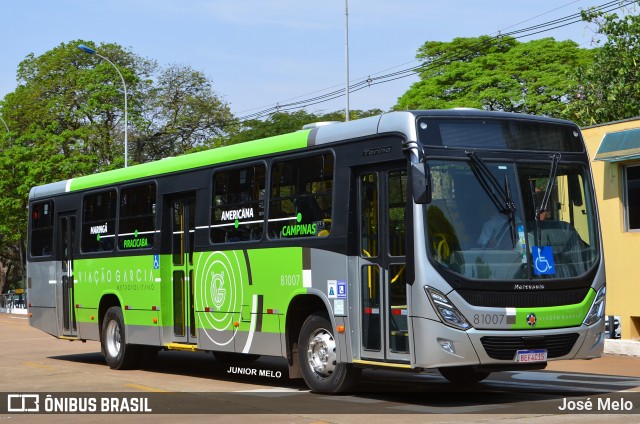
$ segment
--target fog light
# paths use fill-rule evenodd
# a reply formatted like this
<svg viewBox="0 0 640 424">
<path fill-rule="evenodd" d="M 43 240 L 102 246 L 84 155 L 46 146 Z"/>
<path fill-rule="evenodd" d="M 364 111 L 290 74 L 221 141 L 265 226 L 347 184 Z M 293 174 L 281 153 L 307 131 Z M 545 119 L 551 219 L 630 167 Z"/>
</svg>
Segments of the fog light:
<svg viewBox="0 0 640 424">
<path fill-rule="evenodd" d="M 439 343 L 441 348 L 447 352 L 453 354 L 455 354 L 455 349 L 453 341 L 447 339 L 437 338 L 438 343 Z"/>
<path fill-rule="evenodd" d="M 595 341 L 591 347 L 592 350 L 602 343 L 603 343 L 603 339 L 605 336 L 605 332 L 599 332 L 597 336 Z"/>
</svg>

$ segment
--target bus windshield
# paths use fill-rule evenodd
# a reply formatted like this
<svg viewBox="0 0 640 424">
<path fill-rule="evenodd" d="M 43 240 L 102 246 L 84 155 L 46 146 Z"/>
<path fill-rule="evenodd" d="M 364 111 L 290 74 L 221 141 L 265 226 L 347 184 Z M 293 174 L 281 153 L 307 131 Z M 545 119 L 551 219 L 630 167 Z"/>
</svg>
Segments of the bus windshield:
<svg viewBox="0 0 640 424">
<path fill-rule="evenodd" d="M 565 164 L 556 156 L 552 156 L 548 163 L 522 163 L 485 161 L 470 153 L 468 160 L 429 160 L 432 189 L 432 201 L 427 206 L 426 214 L 429 250 L 433 260 L 453 272 L 472 280 L 528 280 L 570 278 L 581 276 L 594 265 L 597 257 L 597 242 L 592 194 L 586 167 L 575 163 Z"/>
</svg>

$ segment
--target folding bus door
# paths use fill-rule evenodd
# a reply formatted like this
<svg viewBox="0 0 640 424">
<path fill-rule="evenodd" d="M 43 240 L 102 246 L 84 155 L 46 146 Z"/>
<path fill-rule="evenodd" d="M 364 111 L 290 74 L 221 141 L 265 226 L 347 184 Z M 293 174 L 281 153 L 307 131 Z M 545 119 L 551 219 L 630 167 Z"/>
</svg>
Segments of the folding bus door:
<svg viewBox="0 0 640 424">
<path fill-rule="evenodd" d="M 360 245 L 359 271 L 360 275 L 360 316 L 361 330 L 360 351 L 362 359 L 380 360 L 394 362 L 409 362 L 409 341 L 406 280 L 405 234 L 406 224 L 406 189 L 407 175 L 405 167 L 392 167 L 368 168 L 358 174 Z"/>
<path fill-rule="evenodd" d="M 194 291 L 194 269 L 193 262 L 195 227 L 195 193 L 186 193 L 178 196 L 173 196 L 170 200 L 172 251 L 172 271 L 173 315 L 173 340 L 181 343 L 197 343 L 197 332 L 195 318 Z"/>
<path fill-rule="evenodd" d="M 62 335 L 72 337 L 77 336 L 77 328 L 74 303 L 74 284 L 73 263 L 75 247 L 76 221 L 75 213 L 66 213 L 58 216 L 58 225 L 57 232 L 60 261 L 56 263 L 58 268 L 56 271 L 57 276 L 56 295 L 57 300 L 56 304 L 59 327 L 62 329 Z"/>
</svg>

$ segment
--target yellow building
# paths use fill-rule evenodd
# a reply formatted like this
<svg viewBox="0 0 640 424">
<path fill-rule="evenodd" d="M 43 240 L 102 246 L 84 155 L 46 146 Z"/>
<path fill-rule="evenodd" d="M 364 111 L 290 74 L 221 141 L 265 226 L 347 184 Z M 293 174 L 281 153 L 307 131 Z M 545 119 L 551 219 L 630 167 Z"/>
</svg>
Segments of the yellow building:
<svg viewBox="0 0 640 424">
<path fill-rule="evenodd" d="M 595 187 L 602 229 L 607 281 L 607 298 L 606 315 L 620 316 L 622 339 L 631 340 L 640 340 L 640 117 L 631 119 L 583 128 L 583 133 L 592 164 Z"/>
</svg>

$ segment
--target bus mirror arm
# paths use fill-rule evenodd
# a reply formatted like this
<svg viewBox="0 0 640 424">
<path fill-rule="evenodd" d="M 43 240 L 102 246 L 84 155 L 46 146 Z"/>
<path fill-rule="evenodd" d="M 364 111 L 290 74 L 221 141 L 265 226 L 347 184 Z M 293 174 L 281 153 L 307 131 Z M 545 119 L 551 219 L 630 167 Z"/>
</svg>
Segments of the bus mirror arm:
<svg viewBox="0 0 640 424">
<path fill-rule="evenodd" d="M 410 170 L 412 196 L 416 204 L 427 204 L 431 202 L 431 191 L 428 165 L 424 162 L 417 163 L 411 163 Z"/>
</svg>

